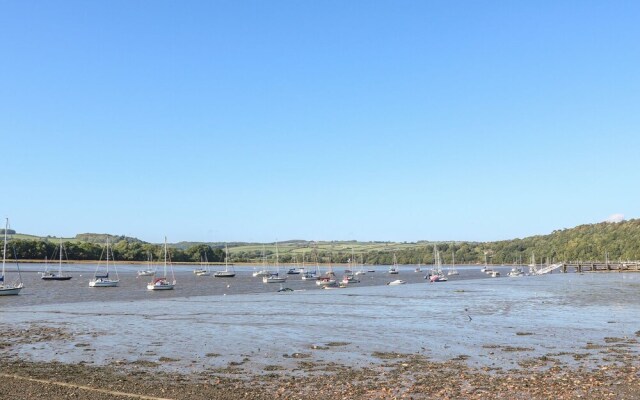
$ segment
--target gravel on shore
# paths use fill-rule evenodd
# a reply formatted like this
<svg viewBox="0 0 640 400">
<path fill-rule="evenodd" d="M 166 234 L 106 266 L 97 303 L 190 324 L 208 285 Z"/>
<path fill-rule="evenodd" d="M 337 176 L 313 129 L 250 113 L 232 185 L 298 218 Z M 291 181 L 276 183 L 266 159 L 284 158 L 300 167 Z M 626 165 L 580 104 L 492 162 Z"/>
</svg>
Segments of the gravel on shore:
<svg viewBox="0 0 640 400">
<path fill-rule="evenodd" d="M 31 362 L 20 360 L 19 356 L 11 356 L 0 361 L 0 392 L 3 398 L 20 399 L 117 399 L 136 398 L 159 399 L 389 399 L 552 399 L 640 399 L 640 361 L 636 351 L 626 351 L 615 342 L 599 344 L 601 351 L 609 354 L 606 362 L 594 368 L 567 365 L 551 355 L 531 360 L 524 360 L 518 369 L 504 369 L 497 367 L 471 367 L 466 364 L 464 355 L 445 362 L 433 362 L 420 355 L 385 353 L 373 354 L 380 361 L 365 368 L 354 368 L 340 364 L 316 362 L 301 357 L 295 374 L 276 363 L 263 371 L 252 371 L 234 363 L 225 369 L 185 374 L 163 372 L 158 366 L 132 363 L 104 366 L 93 366 L 85 363 L 69 364 L 54 362 Z M 576 352 L 573 357 L 579 360 L 580 354 Z"/>
</svg>

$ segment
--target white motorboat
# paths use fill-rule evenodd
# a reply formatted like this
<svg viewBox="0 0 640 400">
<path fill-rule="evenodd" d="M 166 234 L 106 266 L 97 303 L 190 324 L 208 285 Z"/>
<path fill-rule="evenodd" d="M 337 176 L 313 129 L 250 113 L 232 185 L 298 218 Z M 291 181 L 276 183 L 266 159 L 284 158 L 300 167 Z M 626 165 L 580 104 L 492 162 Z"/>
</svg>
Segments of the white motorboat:
<svg viewBox="0 0 640 400">
<path fill-rule="evenodd" d="M 400 285 L 405 284 L 407 283 L 403 280 L 399 279 L 387 283 L 387 285 Z"/>
</svg>

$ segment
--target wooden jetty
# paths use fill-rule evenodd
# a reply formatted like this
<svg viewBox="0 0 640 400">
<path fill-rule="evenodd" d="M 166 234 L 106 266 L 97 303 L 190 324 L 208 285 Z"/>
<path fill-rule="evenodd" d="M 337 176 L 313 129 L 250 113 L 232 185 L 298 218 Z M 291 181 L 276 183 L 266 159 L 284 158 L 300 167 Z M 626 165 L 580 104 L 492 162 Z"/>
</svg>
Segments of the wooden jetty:
<svg viewBox="0 0 640 400">
<path fill-rule="evenodd" d="M 583 262 L 576 261 L 561 263 L 562 265 L 558 269 L 565 273 L 570 271 L 579 272 L 613 272 L 611 271 L 620 272 L 640 272 L 640 261 L 616 262 Z"/>
</svg>

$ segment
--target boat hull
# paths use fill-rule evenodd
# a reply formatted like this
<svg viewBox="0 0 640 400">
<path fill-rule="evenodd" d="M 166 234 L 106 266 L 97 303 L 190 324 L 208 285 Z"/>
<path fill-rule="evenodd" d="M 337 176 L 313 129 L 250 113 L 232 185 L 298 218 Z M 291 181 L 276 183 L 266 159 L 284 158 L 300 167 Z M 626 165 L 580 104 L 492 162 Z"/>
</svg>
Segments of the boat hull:
<svg viewBox="0 0 640 400">
<path fill-rule="evenodd" d="M 287 278 L 285 277 L 263 277 L 263 283 L 282 283 L 286 282 Z"/>
<path fill-rule="evenodd" d="M 148 284 L 147 287 L 148 290 L 172 290 L 174 289 L 174 285 L 171 284 L 163 285 Z"/>
<path fill-rule="evenodd" d="M 72 279 L 72 277 L 70 276 L 42 276 L 41 279 L 47 281 L 66 281 Z"/>
<path fill-rule="evenodd" d="M 96 280 L 94 281 L 90 281 L 89 284 L 90 287 L 117 287 L 119 282 L 119 280 Z"/>
<path fill-rule="evenodd" d="M 235 273 L 227 272 L 216 272 L 215 274 L 214 272 L 214 277 L 225 278 L 231 278 L 235 277 L 236 274 Z"/>
<path fill-rule="evenodd" d="M 17 295 L 18 295 L 21 290 L 23 288 L 22 286 L 10 287 L 1 286 L 3 287 L 0 287 L 0 296 Z"/>
</svg>

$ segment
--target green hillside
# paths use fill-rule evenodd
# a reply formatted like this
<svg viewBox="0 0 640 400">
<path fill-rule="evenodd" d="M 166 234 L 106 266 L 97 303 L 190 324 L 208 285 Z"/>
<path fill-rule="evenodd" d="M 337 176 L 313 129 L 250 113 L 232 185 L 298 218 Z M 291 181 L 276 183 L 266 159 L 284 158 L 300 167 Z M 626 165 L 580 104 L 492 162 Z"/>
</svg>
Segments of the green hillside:
<svg viewBox="0 0 640 400">
<path fill-rule="evenodd" d="M 346 263 L 351 258 L 370 264 L 388 264 L 392 262 L 392 258 L 395 253 L 399 262 L 405 264 L 423 263 L 427 264 L 433 262 L 433 248 L 436 244 L 446 264 L 450 262 L 455 251 L 456 263 L 482 263 L 486 254 L 490 262 L 498 264 L 509 263 L 519 260 L 527 264 L 534 253 L 538 261 L 574 261 L 603 260 L 607 253 L 610 260 L 640 260 L 640 220 L 635 219 L 618 223 L 603 223 L 583 225 L 574 228 L 555 231 L 549 234 L 495 242 L 382 242 L 326 241 L 315 242 L 300 240 L 283 241 L 276 244 L 280 261 L 286 263 L 295 261 L 318 262 Z M 162 245 L 143 242 L 139 239 L 118 235 L 84 233 L 72 238 L 63 239 L 69 260 L 98 260 L 102 253 L 105 241 L 109 237 L 116 259 L 126 261 L 146 261 L 150 253 L 156 260 L 162 256 Z M 11 254 L 15 251 L 19 259 L 41 259 L 52 254 L 58 246 L 58 237 L 40 237 L 18 233 L 12 236 Z M 209 261 L 224 261 L 224 243 L 206 243 L 181 242 L 170 245 L 173 261 L 198 261 L 205 253 Z M 275 258 L 276 243 L 237 243 L 228 243 L 231 260 L 235 262 L 261 262 L 264 254 L 272 263 Z"/>
</svg>

